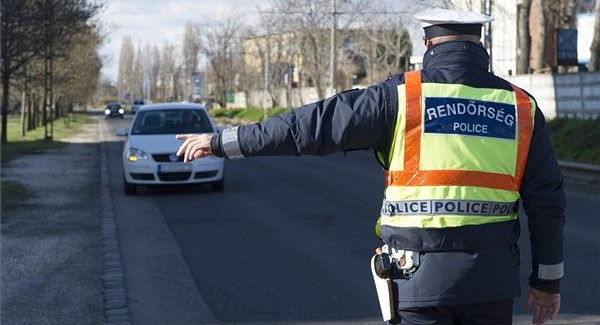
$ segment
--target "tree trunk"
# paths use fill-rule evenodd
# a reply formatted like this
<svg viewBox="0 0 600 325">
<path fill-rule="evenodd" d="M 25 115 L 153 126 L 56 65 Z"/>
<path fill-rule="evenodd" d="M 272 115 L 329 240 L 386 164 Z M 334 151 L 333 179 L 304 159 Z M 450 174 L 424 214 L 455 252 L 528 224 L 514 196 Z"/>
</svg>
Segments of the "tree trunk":
<svg viewBox="0 0 600 325">
<path fill-rule="evenodd" d="M 2 100 L 1 112 L 2 118 L 2 128 L 0 137 L 0 141 L 3 145 L 7 143 L 7 114 L 9 102 L 9 84 L 10 76 L 6 73 L 6 69 L 5 72 L 2 76 L 2 87 L 3 91 Z"/>
<path fill-rule="evenodd" d="M 26 99 L 26 91 L 24 90 L 23 89 L 22 94 L 21 108 L 20 121 L 21 135 L 23 138 L 26 134 L 26 113 L 25 115 L 26 109 L 26 104 L 27 106 Z"/>
<path fill-rule="evenodd" d="M 590 71 L 598 71 L 600 68 L 600 0 L 596 0 L 595 7 L 595 15 L 594 34 L 591 46 L 590 47 L 591 52 L 591 56 L 589 68 Z"/>
<path fill-rule="evenodd" d="M 536 43 L 535 50 L 532 56 L 532 66 L 535 71 L 538 72 L 544 68 L 546 64 L 545 60 L 546 56 L 546 23 L 544 9 L 544 4 L 542 0 L 534 0 L 536 8 L 535 9 L 537 15 L 537 19 L 533 22 L 535 27 L 534 30 L 537 31 L 537 39 Z"/>
<path fill-rule="evenodd" d="M 27 121 L 28 119 L 27 126 L 27 130 L 30 131 L 34 129 L 35 129 L 33 107 L 33 99 L 31 93 L 28 93 L 28 97 L 27 104 L 28 102 L 27 109 Z"/>
<path fill-rule="evenodd" d="M 530 64 L 531 37 L 529 29 L 529 18 L 531 6 L 531 0 L 522 0 L 520 5 L 518 7 L 518 41 L 517 59 L 516 74 L 525 74 L 529 73 L 530 68 L 529 64 Z"/>
</svg>

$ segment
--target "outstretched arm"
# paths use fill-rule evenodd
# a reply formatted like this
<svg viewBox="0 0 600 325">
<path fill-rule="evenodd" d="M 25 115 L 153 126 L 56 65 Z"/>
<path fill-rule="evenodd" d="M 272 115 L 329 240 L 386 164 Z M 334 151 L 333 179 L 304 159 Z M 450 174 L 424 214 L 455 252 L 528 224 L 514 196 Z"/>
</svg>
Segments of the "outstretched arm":
<svg viewBox="0 0 600 325">
<path fill-rule="evenodd" d="M 395 121 L 395 107 L 391 104 L 387 85 L 381 84 L 364 89 L 357 89 L 340 93 L 324 100 L 302 106 L 288 113 L 273 117 L 261 122 L 227 129 L 217 136 L 201 135 L 177 135 L 178 139 L 185 140 L 178 152 L 179 156 L 185 154 L 184 159 L 186 161 L 211 154 L 232 159 L 255 156 L 276 155 L 323 155 L 339 151 L 379 148 L 385 143 L 387 132 Z"/>
</svg>

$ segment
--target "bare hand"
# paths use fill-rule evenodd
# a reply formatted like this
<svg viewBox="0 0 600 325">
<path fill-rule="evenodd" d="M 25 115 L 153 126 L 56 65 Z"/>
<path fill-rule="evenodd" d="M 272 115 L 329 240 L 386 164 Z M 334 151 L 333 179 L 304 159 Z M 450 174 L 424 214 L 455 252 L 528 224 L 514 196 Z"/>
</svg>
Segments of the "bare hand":
<svg viewBox="0 0 600 325">
<path fill-rule="evenodd" d="M 525 306 L 527 311 L 531 311 L 533 306 L 534 314 L 532 324 L 537 325 L 543 325 L 548 321 L 555 318 L 559 311 L 560 307 L 560 294 L 548 293 L 533 288 L 529 288 L 529 290 Z"/>
<path fill-rule="evenodd" d="M 184 155 L 184 162 L 190 161 L 196 158 L 202 158 L 211 155 L 210 143 L 211 141 L 212 135 L 208 134 L 184 134 L 182 135 L 176 135 L 176 138 L 180 140 L 185 140 L 183 144 L 180 147 L 177 152 L 177 156 Z"/>
</svg>

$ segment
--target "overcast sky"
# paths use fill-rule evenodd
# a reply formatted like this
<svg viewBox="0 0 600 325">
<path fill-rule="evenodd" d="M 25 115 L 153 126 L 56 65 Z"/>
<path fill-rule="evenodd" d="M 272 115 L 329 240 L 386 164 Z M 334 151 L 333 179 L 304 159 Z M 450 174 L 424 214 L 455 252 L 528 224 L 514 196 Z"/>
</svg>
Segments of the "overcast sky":
<svg viewBox="0 0 600 325">
<path fill-rule="evenodd" d="M 200 22 L 207 18 L 212 19 L 228 16 L 233 13 L 243 15 L 247 22 L 256 19 L 258 9 L 267 10 L 271 5 L 271 0 L 117 0 L 106 0 L 106 6 L 100 15 L 100 19 L 109 34 L 100 51 L 104 59 L 103 75 L 113 80 L 117 80 L 119 55 L 122 39 L 130 35 L 135 47 L 138 43 L 143 46 L 148 42 L 161 48 L 166 41 L 175 46 L 181 46 L 186 21 Z M 369 0 L 376 1 L 378 5 L 384 5 L 394 10 L 405 9 L 406 4 L 396 0 Z M 422 9 L 425 1 L 417 0 Z M 409 16 L 408 21 L 412 20 Z"/>
<path fill-rule="evenodd" d="M 101 49 L 101 55 L 105 58 L 102 74 L 113 80 L 117 77 L 119 55 L 122 39 L 129 35 L 137 48 L 138 41 L 142 46 L 147 43 L 152 43 L 160 48 L 166 42 L 175 45 L 181 44 L 185 25 L 187 21 L 200 22 L 207 17 L 215 17 L 226 16 L 233 12 L 238 13 L 257 13 L 257 5 L 261 8 L 267 8 L 270 4 L 269 0 L 219 0 L 215 1 L 201 0 L 107 0 L 105 8 L 99 17 L 109 34 Z"/>
</svg>

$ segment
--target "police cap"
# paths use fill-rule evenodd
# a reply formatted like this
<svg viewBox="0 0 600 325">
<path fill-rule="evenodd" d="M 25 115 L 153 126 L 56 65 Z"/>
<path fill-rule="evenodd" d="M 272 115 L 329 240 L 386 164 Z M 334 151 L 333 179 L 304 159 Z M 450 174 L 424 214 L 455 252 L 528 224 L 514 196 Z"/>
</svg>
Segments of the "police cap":
<svg viewBox="0 0 600 325">
<path fill-rule="evenodd" d="M 424 30 L 426 39 L 442 36 L 451 35 L 473 35 L 481 37 L 481 27 L 486 23 L 493 21 L 493 17 L 474 12 L 449 10 L 437 8 L 420 12 L 412 16 L 419 21 Z"/>
</svg>

